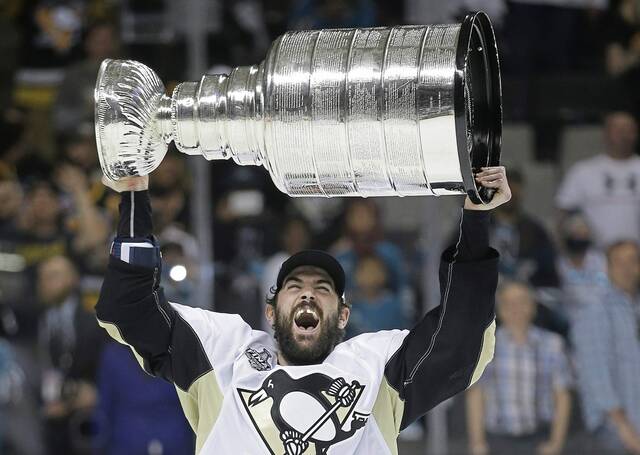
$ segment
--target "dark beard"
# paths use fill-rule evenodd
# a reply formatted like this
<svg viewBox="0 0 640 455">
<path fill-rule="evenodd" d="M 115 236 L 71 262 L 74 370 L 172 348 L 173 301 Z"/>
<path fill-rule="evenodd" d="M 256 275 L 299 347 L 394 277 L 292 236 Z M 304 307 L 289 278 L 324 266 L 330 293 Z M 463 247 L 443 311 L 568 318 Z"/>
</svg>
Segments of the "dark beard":
<svg viewBox="0 0 640 455">
<path fill-rule="evenodd" d="M 278 343 L 281 355 L 286 359 L 289 364 L 296 365 L 309 365 L 322 363 L 327 356 L 331 353 L 335 346 L 343 340 L 345 334 L 345 330 L 338 327 L 339 314 L 337 312 L 326 321 L 323 321 L 321 330 L 317 342 L 308 348 L 301 347 L 295 339 L 293 333 L 293 321 L 292 316 L 293 312 L 288 316 L 280 312 L 276 307 L 275 311 L 276 320 L 274 326 L 274 336 Z"/>
</svg>

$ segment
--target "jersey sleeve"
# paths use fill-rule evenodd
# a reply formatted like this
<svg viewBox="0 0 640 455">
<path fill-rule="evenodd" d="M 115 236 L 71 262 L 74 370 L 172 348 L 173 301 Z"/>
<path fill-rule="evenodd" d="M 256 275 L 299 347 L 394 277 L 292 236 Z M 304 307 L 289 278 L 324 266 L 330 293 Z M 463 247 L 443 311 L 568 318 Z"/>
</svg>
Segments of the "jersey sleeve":
<svg viewBox="0 0 640 455">
<path fill-rule="evenodd" d="M 428 312 L 416 326 L 408 331 L 383 332 L 387 345 L 384 372 L 385 382 L 397 395 L 401 403 L 402 412 L 397 412 L 396 429 L 401 430 L 441 402 L 465 389 L 478 380 L 493 356 L 495 341 L 495 323 L 494 304 L 498 275 L 498 253 L 489 246 L 489 215 L 485 212 L 464 210 L 460 225 L 460 232 L 456 245 L 446 249 L 442 256 L 439 275 L 441 291 L 440 305 Z"/>
<path fill-rule="evenodd" d="M 96 309 L 96 313 L 99 323 L 117 341 L 130 347 L 143 369 L 149 374 L 163 378 L 174 383 L 180 390 L 187 391 L 195 381 L 214 369 L 223 367 L 234 351 L 234 343 L 241 344 L 243 337 L 250 335 L 250 328 L 239 316 L 220 314 L 168 302 L 159 281 L 161 265 L 159 248 L 155 239 L 151 234 L 151 209 L 148 195 L 146 191 L 124 193 L 120 206 L 120 220 L 117 236 L 114 241 L 107 270 Z M 221 346 L 220 340 L 224 340 L 224 349 Z"/>
</svg>

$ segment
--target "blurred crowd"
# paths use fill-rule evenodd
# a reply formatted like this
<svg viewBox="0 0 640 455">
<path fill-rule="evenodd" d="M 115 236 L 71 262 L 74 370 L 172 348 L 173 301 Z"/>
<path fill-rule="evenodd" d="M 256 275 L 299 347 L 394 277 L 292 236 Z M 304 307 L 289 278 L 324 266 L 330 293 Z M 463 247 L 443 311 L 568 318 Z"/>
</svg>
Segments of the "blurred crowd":
<svg viewBox="0 0 640 455">
<path fill-rule="evenodd" d="M 288 29 L 454 22 L 474 8 L 488 11 L 495 22 L 503 67 L 506 122 L 527 122 L 535 129 L 535 158 L 542 162 L 559 163 L 558 132 L 566 125 L 592 121 L 602 125 L 607 145 L 567 169 L 556 196 L 557 215 L 552 221 L 523 210 L 522 200 L 527 191 L 527 169 L 508 169 L 514 199 L 494 212 L 491 230 L 492 244 L 501 252 L 501 282 L 497 297 L 498 328 L 495 358 L 480 381 L 465 395 L 464 443 L 460 453 L 489 454 L 640 453 L 640 165 L 637 115 L 640 110 L 640 2 L 634 0 L 408 0 L 399 3 L 376 0 L 214 0 L 206 3 L 208 64 L 212 71 L 261 61 L 271 40 Z M 0 455 L 183 454 L 193 452 L 193 437 L 171 386 L 142 373 L 129 349 L 107 340 L 93 314 L 117 217 L 118 196 L 103 187 L 94 136 L 93 89 L 99 65 L 104 58 L 133 58 L 155 68 L 170 89 L 185 78 L 187 24 L 181 2 L 165 0 L 3 0 L 0 4 L 0 356 Z M 238 313 L 255 328 L 271 330 L 263 316 L 263 304 L 283 259 L 303 248 L 323 248 L 335 254 L 347 272 L 347 296 L 353 305 L 347 336 L 390 328 L 409 328 L 426 311 L 422 267 L 443 245 L 426 244 L 418 232 L 393 231 L 380 201 L 373 199 L 291 199 L 277 191 L 264 169 L 211 162 L 215 311 Z M 150 179 L 155 231 L 162 245 L 164 290 L 170 300 L 208 309 L 212 304 L 197 299 L 202 251 L 194 234 L 190 203 L 193 184 L 186 158 L 172 148 Z M 423 423 L 416 424 L 405 438 L 423 438 Z"/>
</svg>

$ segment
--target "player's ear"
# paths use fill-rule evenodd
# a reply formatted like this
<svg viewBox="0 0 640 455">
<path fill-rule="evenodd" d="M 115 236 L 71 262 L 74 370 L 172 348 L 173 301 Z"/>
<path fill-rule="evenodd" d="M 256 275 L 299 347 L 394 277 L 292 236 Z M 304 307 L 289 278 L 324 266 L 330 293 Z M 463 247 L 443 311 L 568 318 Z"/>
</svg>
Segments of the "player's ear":
<svg viewBox="0 0 640 455">
<path fill-rule="evenodd" d="M 350 310 L 348 306 L 344 305 L 340 305 L 339 313 L 338 326 L 341 329 L 345 329 L 347 325 L 350 314 Z"/>
<path fill-rule="evenodd" d="M 274 305 L 272 304 L 267 304 L 265 308 L 265 316 L 266 318 L 269 322 L 272 327 L 275 321 L 275 316 Z"/>
</svg>

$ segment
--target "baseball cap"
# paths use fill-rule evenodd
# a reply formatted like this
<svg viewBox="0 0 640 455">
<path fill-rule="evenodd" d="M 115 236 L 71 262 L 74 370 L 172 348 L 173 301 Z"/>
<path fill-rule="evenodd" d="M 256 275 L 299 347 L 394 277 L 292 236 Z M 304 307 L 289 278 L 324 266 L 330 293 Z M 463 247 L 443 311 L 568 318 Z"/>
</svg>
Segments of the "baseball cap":
<svg viewBox="0 0 640 455">
<path fill-rule="evenodd" d="M 278 274 L 276 285 L 276 293 L 280 290 L 286 277 L 296 268 L 302 266 L 312 266 L 317 267 L 325 271 L 333 280 L 336 292 L 339 296 L 343 296 L 345 288 L 345 273 L 339 262 L 332 255 L 320 250 L 303 250 L 289 257 L 282 265 Z"/>
</svg>

